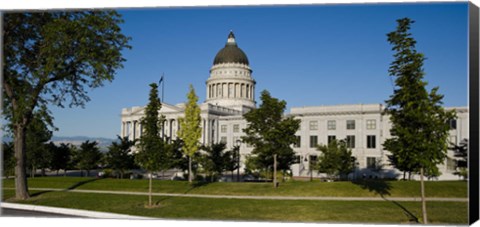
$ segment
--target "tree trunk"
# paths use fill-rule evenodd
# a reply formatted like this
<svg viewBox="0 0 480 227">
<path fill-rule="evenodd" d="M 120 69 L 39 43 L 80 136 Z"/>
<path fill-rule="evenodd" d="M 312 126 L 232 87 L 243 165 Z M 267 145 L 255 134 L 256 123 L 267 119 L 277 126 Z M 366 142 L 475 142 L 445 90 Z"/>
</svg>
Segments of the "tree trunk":
<svg viewBox="0 0 480 227">
<path fill-rule="evenodd" d="M 406 178 L 406 171 L 403 171 L 403 179 L 405 182 Z"/>
<path fill-rule="evenodd" d="M 424 167 L 420 168 L 420 174 L 421 192 L 422 209 L 423 223 L 424 224 L 428 224 L 427 217 L 426 203 L 425 196 L 424 178 Z"/>
<path fill-rule="evenodd" d="M 189 183 L 192 183 L 193 178 L 192 175 L 192 165 L 191 156 L 189 156 Z"/>
<path fill-rule="evenodd" d="M 153 173 L 151 172 L 150 171 L 149 178 L 149 207 L 153 206 L 152 205 L 152 177 Z"/>
<path fill-rule="evenodd" d="M 15 171 L 15 187 L 16 199 L 24 200 L 29 198 L 27 179 L 26 172 L 26 142 L 25 138 L 26 134 L 26 127 L 22 126 L 16 126 L 14 132 L 15 136 L 14 137 L 14 146 L 16 162 Z"/>
</svg>

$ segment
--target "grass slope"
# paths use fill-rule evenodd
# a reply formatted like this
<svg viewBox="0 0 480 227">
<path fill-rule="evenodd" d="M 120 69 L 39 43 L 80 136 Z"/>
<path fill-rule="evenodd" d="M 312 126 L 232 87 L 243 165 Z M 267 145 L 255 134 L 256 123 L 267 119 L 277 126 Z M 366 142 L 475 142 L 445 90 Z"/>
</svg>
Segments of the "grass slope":
<svg viewBox="0 0 480 227">
<path fill-rule="evenodd" d="M 15 202 L 30 204 L 69 208 L 73 208 L 133 215 L 175 219 L 220 220 L 231 220 L 274 221 L 346 223 L 409 223 L 415 217 L 421 220 L 421 203 L 417 202 L 365 201 L 298 201 L 276 200 L 251 200 L 161 197 L 154 197 L 154 201 L 160 206 L 153 208 L 144 208 L 147 201 L 147 196 L 137 196 L 121 195 L 60 192 L 46 192 L 32 191 L 33 197 L 28 200 Z M 468 204 L 460 202 L 427 202 L 430 224 L 467 224 L 467 218 Z M 4 199 L 14 197 L 14 190 L 4 190 Z"/>
<path fill-rule="evenodd" d="M 187 182 L 183 181 L 163 181 L 155 180 L 153 183 L 153 192 L 174 193 L 206 194 L 219 195 L 241 195 L 264 196 L 329 196 L 352 197 L 369 197 L 381 195 L 396 197 L 420 197 L 420 182 L 416 181 L 368 181 L 363 183 L 341 182 L 323 182 L 317 181 L 309 182 L 299 181 L 281 182 L 279 188 L 274 189 L 271 183 L 242 183 L 218 182 L 207 184 L 199 184 L 191 185 Z M 28 179 L 28 184 L 30 188 L 84 189 L 97 190 L 112 190 L 121 191 L 144 192 L 148 192 L 148 180 L 110 179 L 83 178 L 77 177 L 39 177 L 37 178 Z M 463 181 L 426 181 L 426 188 L 427 197 L 467 197 L 467 182 Z M 8 179 L 3 182 L 4 188 L 14 188 L 14 179 Z"/>
</svg>

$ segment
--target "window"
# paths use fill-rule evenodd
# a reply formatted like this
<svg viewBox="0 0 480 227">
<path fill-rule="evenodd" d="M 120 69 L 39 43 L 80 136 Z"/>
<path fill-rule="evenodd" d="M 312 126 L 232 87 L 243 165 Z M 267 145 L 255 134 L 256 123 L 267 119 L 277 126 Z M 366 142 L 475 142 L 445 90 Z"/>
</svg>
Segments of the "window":
<svg viewBox="0 0 480 227">
<path fill-rule="evenodd" d="M 335 130 L 336 128 L 336 121 L 334 120 L 329 120 L 327 123 L 327 129 L 330 130 Z"/>
<path fill-rule="evenodd" d="M 310 155 L 309 158 L 310 163 L 315 164 L 317 163 L 317 159 L 318 160 L 316 155 Z"/>
<path fill-rule="evenodd" d="M 292 145 L 296 148 L 302 147 L 301 146 L 301 136 L 296 136 L 296 139 L 294 144 Z"/>
<path fill-rule="evenodd" d="M 310 136 L 310 147 L 313 148 L 317 146 L 318 142 L 318 137 L 316 136 Z"/>
<path fill-rule="evenodd" d="M 374 157 L 367 157 L 367 168 L 372 169 L 376 168 L 376 158 Z"/>
<path fill-rule="evenodd" d="M 239 131 L 239 124 L 234 124 L 233 127 L 233 132 L 238 133 Z"/>
<path fill-rule="evenodd" d="M 227 125 L 221 125 L 221 133 L 226 133 L 227 131 Z"/>
<path fill-rule="evenodd" d="M 367 135 L 367 148 L 374 149 L 372 148 L 376 148 L 376 136 L 374 135 Z"/>
<path fill-rule="evenodd" d="M 453 159 L 447 156 L 446 158 L 446 162 L 447 170 L 450 172 L 455 171 L 457 166 L 457 162 Z"/>
<path fill-rule="evenodd" d="M 366 123 L 366 128 L 372 130 L 372 129 L 376 129 L 376 120 L 372 120 L 374 119 L 370 120 L 367 120 Z"/>
<path fill-rule="evenodd" d="M 457 128 L 457 123 L 456 119 L 453 119 L 449 121 L 450 130 L 453 130 Z"/>
<path fill-rule="evenodd" d="M 334 135 L 328 135 L 328 141 L 327 139 L 329 145 L 332 141 L 336 140 L 336 136 Z"/>
<path fill-rule="evenodd" d="M 346 142 L 347 148 L 355 148 L 355 136 L 353 135 L 348 135 L 346 138 Z"/>
<path fill-rule="evenodd" d="M 223 136 L 222 136 L 220 140 L 220 143 L 222 143 L 226 144 L 227 142 L 227 137 Z"/>
<path fill-rule="evenodd" d="M 309 129 L 312 130 L 318 130 L 318 122 L 316 121 L 310 121 L 309 124 Z"/>
<path fill-rule="evenodd" d="M 347 120 L 347 128 L 346 126 L 347 130 L 354 130 L 355 128 L 355 120 Z"/>
</svg>

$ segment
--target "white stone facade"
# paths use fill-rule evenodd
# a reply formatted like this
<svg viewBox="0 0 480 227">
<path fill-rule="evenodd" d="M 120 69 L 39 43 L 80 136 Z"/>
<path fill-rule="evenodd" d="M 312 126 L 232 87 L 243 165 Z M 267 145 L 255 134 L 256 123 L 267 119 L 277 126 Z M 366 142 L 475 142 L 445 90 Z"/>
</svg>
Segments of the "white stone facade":
<svg viewBox="0 0 480 227">
<path fill-rule="evenodd" d="M 388 116 L 382 114 L 384 107 L 380 104 L 357 104 L 349 105 L 299 107 L 292 108 L 289 115 L 301 120 L 300 130 L 296 134 L 298 139 L 296 144 L 292 146 L 299 159 L 299 164 L 292 165 L 292 175 L 298 177 L 321 177 L 322 175 L 310 170 L 309 160 L 318 156 L 320 152 L 315 148 L 315 144 L 327 144 L 329 139 L 346 140 L 357 160 L 357 169 L 349 178 L 368 177 L 398 177 L 401 173 L 389 166 L 387 157 L 388 151 L 383 150 L 382 144 L 390 135 L 391 124 Z M 206 101 L 200 104 L 202 135 L 199 142 L 203 144 L 209 144 L 222 142 L 226 143 L 227 149 L 231 149 L 241 137 L 246 124 L 243 114 L 255 108 L 255 81 L 252 76 L 252 71 L 248 64 L 235 62 L 223 62 L 218 64 L 214 64 L 210 70 L 210 76 L 206 82 Z M 121 129 L 120 135 L 132 139 L 137 139 L 141 137 L 142 127 L 139 122 L 144 113 L 144 107 L 122 108 Z M 174 105 L 163 103 L 159 114 L 165 116 L 166 120 L 161 133 L 167 138 L 176 139 L 179 127 L 178 118 L 184 115 L 185 103 Z M 450 131 L 450 141 L 457 144 L 462 140 L 468 138 L 468 107 L 454 107 L 446 109 L 455 109 L 458 117 Z M 453 173 L 451 160 L 446 160 L 444 165 L 439 166 L 442 174 L 438 179 L 459 179 Z M 243 163 L 245 156 L 251 152 L 253 148 L 242 143 L 240 147 L 241 161 Z M 372 171 L 372 166 L 380 163 L 384 164 L 384 170 L 379 172 Z M 226 43 L 236 43 L 232 32 Z M 453 157 L 453 151 L 448 151 L 448 156 Z"/>
</svg>

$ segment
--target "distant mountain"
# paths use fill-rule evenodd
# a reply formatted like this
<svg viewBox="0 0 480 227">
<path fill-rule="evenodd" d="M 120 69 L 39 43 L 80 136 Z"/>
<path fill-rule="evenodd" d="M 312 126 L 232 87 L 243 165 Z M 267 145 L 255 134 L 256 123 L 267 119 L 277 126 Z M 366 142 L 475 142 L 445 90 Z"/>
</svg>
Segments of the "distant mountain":
<svg viewBox="0 0 480 227">
<path fill-rule="evenodd" d="M 92 141 L 96 141 L 101 151 L 107 151 L 107 147 L 112 144 L 112 142 L 116 141 L 119 139 L 114 139 L 99 137 L 76 136 L 69 137 L 61 136 L 53 136 L 51 140 L 51 141 L 57 145 L 58 145 L 62 143 L 76 145 L 74 146 L 79 146 L 84 142 L 88 140 L 91 142 Z M 2 142 L 9 142 L 13 141 L 13 138 L 9 137 L 4 137 Z"/>
</svg>

